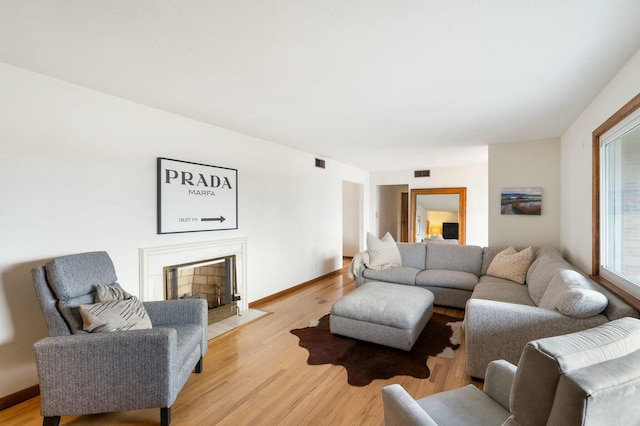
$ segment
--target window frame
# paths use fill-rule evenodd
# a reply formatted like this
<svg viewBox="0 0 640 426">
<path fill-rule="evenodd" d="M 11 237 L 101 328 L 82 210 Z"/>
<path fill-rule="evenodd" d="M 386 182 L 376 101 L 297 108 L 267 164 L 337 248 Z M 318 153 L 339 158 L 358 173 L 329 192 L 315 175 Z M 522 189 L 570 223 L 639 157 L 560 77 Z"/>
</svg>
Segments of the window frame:
<svg viewBox="0 0 640 426">
<path fill-rule="evenodd" d="M 639 93 L 597 128 L 592 135 L 592 269 L 591 274 L 592 278 L 616 294 L 635 308 L 640 310 L 640 299 L 630 293 L 618 285 L 606 279 L 600 275 L 601 253 L 601 237 L 600 233 L 601 225 L 601 198 L 600 194 L 601 182 L 601 152 L 600 141 L 603 135 L 620 124 L 626 119 L 640 109 L 640 93 Z"/>
</svg>

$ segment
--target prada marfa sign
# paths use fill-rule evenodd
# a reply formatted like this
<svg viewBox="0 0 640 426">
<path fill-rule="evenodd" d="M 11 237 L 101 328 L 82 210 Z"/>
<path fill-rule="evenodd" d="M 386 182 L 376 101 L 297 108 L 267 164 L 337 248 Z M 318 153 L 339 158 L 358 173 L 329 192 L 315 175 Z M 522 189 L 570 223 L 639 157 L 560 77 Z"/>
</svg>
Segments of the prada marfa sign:
<svg viewBox="0 0 640 426">
<path fill-rule="evenodd" d="M 237 229 L 237 169 L 226 168 L 164 158 L 157 159 L 158 211 L 158 234 Z"/>
</svg>

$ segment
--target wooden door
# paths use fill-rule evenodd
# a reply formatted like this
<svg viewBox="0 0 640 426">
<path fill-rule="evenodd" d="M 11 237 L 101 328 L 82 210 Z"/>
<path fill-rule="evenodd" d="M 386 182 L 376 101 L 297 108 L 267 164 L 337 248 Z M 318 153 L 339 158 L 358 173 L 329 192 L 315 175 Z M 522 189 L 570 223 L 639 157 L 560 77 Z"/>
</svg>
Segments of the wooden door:
<svg viewBox="0 0 640 426">
<path fill-rule="evenodd" d="M 408 235 L 409 231 L 408 222 L 408 192 L 401 192 L 401 206 L 400 211 L 401 219 L 400 242 L 409 242 Z"/>
</svg>

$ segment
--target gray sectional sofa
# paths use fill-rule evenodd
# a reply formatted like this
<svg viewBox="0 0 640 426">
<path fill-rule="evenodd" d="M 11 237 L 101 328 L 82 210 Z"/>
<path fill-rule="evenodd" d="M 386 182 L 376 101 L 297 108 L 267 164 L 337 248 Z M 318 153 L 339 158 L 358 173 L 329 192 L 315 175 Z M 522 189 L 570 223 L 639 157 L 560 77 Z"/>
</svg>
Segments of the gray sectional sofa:
<svg viewBox="0 0 640 426">
<path fill-rule="evenodd" d="M 463 308 L 470 297 L 482 274 L 486 269 L 483 265 L 484 250 L 481 246 L 448 244 L 437 242 L 426 243 L 396 243 L 402 259 L 402 265 L 379 269 L 368 268 L 363 263 L 355 273 L 357 287 L 369 281 L 377 281 L 421 286 L 431 291 L 434 295 L 434 304 Z"/>
<path fill-rule="evenodd" d="M 638 311 L 593 281 L 564 259 L 556 249 L 546 247 L 535 250 L 535 256 L 527 271 L 524 284 L 486 274 L 493 260 L 505 247 L 483 247 L 468 245 L 429 243 L 396 243 L 402 259 L 402 265 L 378 269 L 366 267 L 366 253 L 358 254 L 354 259 L 354 273 L 357 287 L 369 281 L 376 281 L 421 286 L 433 292 L 435 304 L 466 309 L 465 328 L 467 359 L 467 371 L 472 377 L 483 378 L 489 362 L 502 358 L 516 365 L 526 343 L 532 340 L 584 330 L 623 317 L 639 317 Z"/>
</svg>

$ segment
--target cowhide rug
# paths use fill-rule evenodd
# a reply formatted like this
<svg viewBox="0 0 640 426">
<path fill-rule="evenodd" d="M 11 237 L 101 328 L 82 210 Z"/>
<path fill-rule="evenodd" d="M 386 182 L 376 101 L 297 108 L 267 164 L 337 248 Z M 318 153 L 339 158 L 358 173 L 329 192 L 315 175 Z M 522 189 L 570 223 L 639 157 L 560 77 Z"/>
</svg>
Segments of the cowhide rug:
<svg viewBox="0 0 640 426">
<path fill-rule="evenodd" d="M 309 351 L 308 364 L 313 365 L 331 364 L 346 367 L 349 385 L 364 386 L 376 379 L 386 379 L 399 375 L 406 375 L 418 378 L 427 378 L 431 375 L 426 363 L 429 356 L 453 358 L 453 351 L 459 348 L 462 324 L 459 319 L 435 312 L 410 352 L 332 334 L 329 329 L 329 313 L 307 327 L 290 331 L 299 338 L 299 345 Z"/>
</svg>

